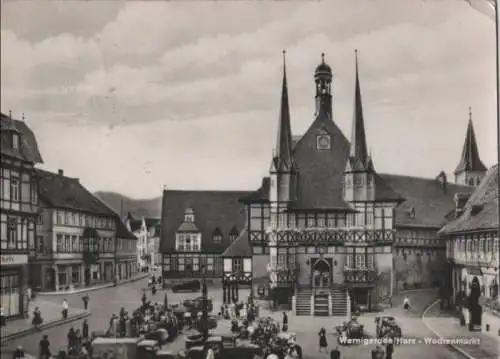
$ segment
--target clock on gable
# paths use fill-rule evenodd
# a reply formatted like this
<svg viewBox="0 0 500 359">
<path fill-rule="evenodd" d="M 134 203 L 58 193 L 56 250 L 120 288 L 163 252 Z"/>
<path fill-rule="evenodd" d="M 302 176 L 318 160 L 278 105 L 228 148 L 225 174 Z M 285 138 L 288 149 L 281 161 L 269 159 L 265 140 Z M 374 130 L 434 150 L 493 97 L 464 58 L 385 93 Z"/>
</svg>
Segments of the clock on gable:
<svg viewBox="0 0 500 359">
<path fill-rule="evenodd" d="M 331 138 L 329 134 L 319 134 L 317 137 L 317 149 L 320 150 L 329 150 L 331 147 Z"/>
</svg>

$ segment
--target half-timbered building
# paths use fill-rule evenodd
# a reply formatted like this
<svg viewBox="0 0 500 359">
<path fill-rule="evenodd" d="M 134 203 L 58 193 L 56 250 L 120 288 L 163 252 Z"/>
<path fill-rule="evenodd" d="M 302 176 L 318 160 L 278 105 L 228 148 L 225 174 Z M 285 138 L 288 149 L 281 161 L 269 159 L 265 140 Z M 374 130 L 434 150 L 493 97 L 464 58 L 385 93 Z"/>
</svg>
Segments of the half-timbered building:
<svg viewBox="0 0 500 359">
<path fill-rule="evenodd" d="M 355 66 L 355 88 L 351 140 L 346 138 L 335 122 L 332 109 L 332 70 L 323 56 L 314 73 L 315 113 L 312 123 L 302 136 L 293 136 L 285 64 L 283 70 L 278 131 L 268 176 L 263 179 L 259 189 L 245 196 L 239 194 L 243 209 L 237 206 L 232 209 L 244 216 L 245 229 L 243 233 L 252 249 L 252 279 L 267 278 L 275 301 L 289 303 L 297 314 L 314 315 L 346 315 L 353 305 L 369 310 L 387 300 L 398 289 L 432 285 L 437 273 L 443 270 L 445 245 L 436 232 L 447 222 L 445 217 L 454 207 L 454 195 L 458 192 L 470 192 L 477 182 L 462 185 L 449 183 L 443 171 L 435 179 L 378 173 L 374 159 L 368 151 L 357 58 Z M 181 216 L 178 212 L 174 221 L 164 209 L 161 217 L 165 227 L 172 226 L 169 233 L 162 233 L 162 242 L 173 243 L 174 228 L 180 228 Z M 188 203 L 176 204 L 184 211 L 191 207 Z M 192 223 L 189 228 L 192 233 L 200 232 Z M 230 266 L 224 274 L 224 278 L 230 278 Z M 218 216 L 225 217 L 229 213 L 220 211 Z M 238 258 L 237 253 L 232 252 L 229 257 Z M 164 206 L 169 202 L 164 193 Z M 197 192 L 183 195 L 195 197 Z M 234 274 L 242 272 L 239 266 Z M 459 170 L 456 178 L 462 178 Z"/>
<path fill-rule="evenodd" d="M 494 165 L 488 172 L 477 188 L 470 196 L 467 194 L 457 193 L 456 198 L 457 205 L 455 211 L 450 214 L 454 218 L 441 229 L 440 233 L 446 241 L 446 253 L 450 268 L 450 283 L 451 291 L 450 302 L 458 306 L 470 304 L 466 299 L 472 297 L 478 304 L 482 304 L 499 309 L 499 295 L 498 291 L 499 275 L 499 230 L 498 173 L 498 165 Z"/>
<path fill-rule="evenodd" d="M 209 281 L 221 282 L 224 265 L 222 254 L 231 244 L 237 240 L 244 228 L 245 220 L 244 209 L 239 200 L 251 193 L 242 191 L 188 191 L 170 190 L 164 189 L 163 194 L 161 232 L 160 250 L 162 254 L 162 274 L 165 284 L 170 284 L 192 278 L 205 278 Z"/>
<path fill-rule="evenodd" d="M 35 230 L 35 225 L 38 209 L 38 187 L 34 166 L 42 162 L 36 139 L 34 134 L 24 121 L 20 121 L 12 118 L 11 114 L 7 115 L 1 113 L 0 131 L 1 145 L 1 171 L 0 175 L 1 189 L 0 194 L 1 216 L 1 302 L 3 313 L 7 318 L 28 315 L 28 300 L 26 292 L 29 277 L 28 262 L 28 252 L 34 246 Z"/>
</svg>

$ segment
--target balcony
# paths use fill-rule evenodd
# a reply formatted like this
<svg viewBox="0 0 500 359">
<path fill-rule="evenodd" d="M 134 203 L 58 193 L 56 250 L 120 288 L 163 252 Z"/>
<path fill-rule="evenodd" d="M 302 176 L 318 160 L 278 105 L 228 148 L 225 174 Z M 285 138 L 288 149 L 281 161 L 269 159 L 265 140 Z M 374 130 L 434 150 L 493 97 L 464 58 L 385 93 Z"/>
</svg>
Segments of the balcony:
<svg viewBox="0 0 500 359">
<path fill-rule="evenodd" d="M 298 267 L 294 268 L 290 268 L 282 267 L 274 268 L 269 265 L 268 270 L 270 279 L 273 284 L 277 286 L 289 286 L 295 284 L 296 282 L 298 271 Z"/>
<path fill-rule="evenodd" d="M 371 283 L 377 279 L 377 273 L 375 269 L 367 269 L 349 268 L 345 267 L 344 270 L 344 281 L 347 283 Z"/>
<path fill-rule="evenodd" d="M 369 229 L 362 227 L 328 228 L 315 227 L 303 228 L 298 228 L 279 227 L 275 228 L 270 228 L 266 231 L 269 239 L 270 244 L 286 243 L 315 244 L 321 243 L 322 244 L 351 243 L 388 244 L 393 242 L 395 238 L 395 230 Z"/>
</svg>

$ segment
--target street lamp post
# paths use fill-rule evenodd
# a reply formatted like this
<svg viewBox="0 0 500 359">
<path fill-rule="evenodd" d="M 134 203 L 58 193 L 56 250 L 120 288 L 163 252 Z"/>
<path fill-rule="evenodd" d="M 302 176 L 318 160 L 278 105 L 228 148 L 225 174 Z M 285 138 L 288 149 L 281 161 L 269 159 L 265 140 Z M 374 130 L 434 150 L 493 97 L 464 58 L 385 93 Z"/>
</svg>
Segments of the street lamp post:
<svg viewBox="0 0 500 359">
<path fill-rule="evenodd" d="M 206 268 L 207 267 L 203 266 L 203 272 L 202 270 L 203 275 L 202 282 L 202 323 L 201 327 L 203 335 L 205 341 L 208 337 L 208 292 L 206 278 Z"/>
</svg>

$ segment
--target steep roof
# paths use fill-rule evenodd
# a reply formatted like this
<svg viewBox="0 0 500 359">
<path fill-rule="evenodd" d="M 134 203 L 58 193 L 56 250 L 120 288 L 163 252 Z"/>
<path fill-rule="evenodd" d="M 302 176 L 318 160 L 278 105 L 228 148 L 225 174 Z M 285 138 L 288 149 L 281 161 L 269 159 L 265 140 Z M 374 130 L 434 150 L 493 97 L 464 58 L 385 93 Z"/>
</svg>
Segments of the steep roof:
<svg viewBox="0 0 500 359">
<path fill-rule="evenodd" d="M 282 92 L 281 97 L 279 121 L 276 144 L 272 164 L 272 169 L 278 171 L 294 171 L 294 162 L 292 154 L 292 138 L 290 118 L 290 112 L 288 94 L 285 58 L 285 51 L 283 51 L 283 69 Z"/>
<path fill-rule="evenodd" d="M 127 229 L 124 223 L 118 218 L 117 217 L 116 224 L 116 237 L 118 238 L 131 239 L 137 239 L 137 237 Z"/>
<path fill-rule="evenodd" d="M 133 218 L 131 214 L 130 214 L 129 221 L 131 229 L 134 232 L 140 229 L 142 225 L 142 219 L 137 219 Z M 159 225 L 161 221 L 161 219 L 157 218 L 145 218 L 145 220 L 146 228 L 149 229 L 153 227 L 155 227 Z"/>
<path fill-rule="evenodd" d="M 245 224 L 245 218 L 244 209 L 240 199 L 248 196 L 252 193 L 248 191 L 196 191 L 164 190 L 162 202 L 161 235 L 160 251 L 164 253 L 175 249 L 175 236 L 176 232 L 183 223 L 186 209 L 191 208 L 194 212 L 194 223 L 201 233 L 202 237 L 202 250 L 212 252 L 222 252 L 230 245 L 229 234 L 234 226 L 240 234 L 243 229 Z M 213 243 L 213 235 L 217 228 L 222 233 L 222 244 Z"/>
<path fill-rule="evenodd" d="M 267 202 L 269 199 L 270 182 L 270 178 L 265 176 L 262 180 L 261 186 L 257 190 L 252 192 L 248 195 L 242 198 L 241 197 L 241 202 L 246 203 L 252 203 Z"/>
<path fill-rule="evenodd" d="M 294 157 L 298 172 L 297 187 L 297 200 L 293 207 L 296 209 L 344 209 L 349 207 L 343 200 L 343 190 L 342 186 L 345 166 L 349 151 L 349 143 L 341 131 L 332 120 L 326 111 L 320 111 L 310 127 L 294 147 Z M 323 133 L 329 134 L 331 141 L 330 149 L 317 150 L 316 146 L 317 142 L 317 136 Z"/>
<path fill-rule="evenodd" d="M 364 122 L 362 102 L 359 76 L 357 50 L 356 51 L 356 62 L 355 89 L 354 108 L 352 130 L 349 156 L 352 162 L 358 161 L 362 166 L 366 170 L 368 163 L 368 154 Z"/>
<path fill-rule="evenodd" d="M 471 192 L 471 187 L 447 183 L 445 187 L 436 179 L 431 179 L 400 175 L 386 174 L 380 174 L 380 176 L 385 182 L 389 186 L 405 200 L 396 208 L 396 226 L 419 226 L 440 228 L 445 222 L 445 216 L 455 207 L 454 198 L 455 193 L 462 192 Z"/>
<path fill-rule="evenodd" d="M 26 161 L 36 163 L 43 163 L 43 162 L 34 133 L 25 122 L 13 119 L 3 113 L 0 113 L 0 127 L 1 149 L 2 154 Z M 21 138 L 18 150 L 12 148 L 12 140 L 11 135 L 12 131 L 19 133 Z"/>
<path fill-rule="evenodd" d="M 457 232 L 465 232 L 483 230 L 491 230 L 496 229 L 500 226 L 499 219 L 499 213 L 498 184 L 498 164 L 489 169 L 485 177 L 471 195 L 465 206 L 462 214 L 456 219 L 447 224 L 440 230 L 440 234 L 449 234 Z"/>
<path fill-rule="evenodd" d="M 35 169 L 35 173 L 39 178 L 39 194 L 41 199 L 47 203 L 50 207 L 57 208 L 72 209 L 72 210 L 116 217 L 118 215 L 97 198 L 80 183 L 79 179 L 66 177 L 66 176 L 39 169 Z"/>
<path fill-rule="evenodd" d="M 470 112 L 469 113 L 469 120 L 467 128 L 466 135 L 460 159 L 454 173 L 456 174 L 465 171 L 486 171 L 487 169 L 481 160 L 479 154 L 477 143 Z"/>
<path fill-rule="evenodd" d="M 242 231 L 237 239 L 227 247 L 225 251 L 223 252 L 222 257 L 251 257 L 253 253 L 246 226 Z"/>
</svg>

